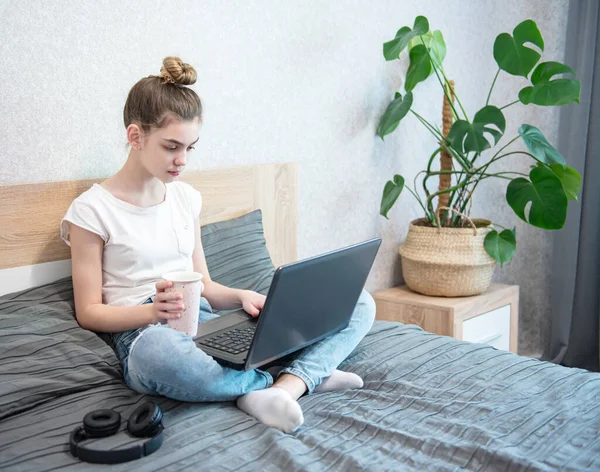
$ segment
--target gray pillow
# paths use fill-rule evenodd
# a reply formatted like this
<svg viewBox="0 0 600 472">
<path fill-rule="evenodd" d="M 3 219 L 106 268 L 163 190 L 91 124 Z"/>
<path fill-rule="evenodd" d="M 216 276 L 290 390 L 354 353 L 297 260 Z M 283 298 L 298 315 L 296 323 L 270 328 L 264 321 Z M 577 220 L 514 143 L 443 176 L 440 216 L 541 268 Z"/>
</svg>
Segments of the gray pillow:
<svg viewBox="0 0 600 472">
<path fill-rule="evenodd" d="M 118 360 L 111 349 L 94 333 L 80 328 L 75 319 L 72 282 L 70 277 L 53 283 L 0 297 L 0 420 L 55 398 L 100 387 L 122 383 L 122 375 Z"/>
<path fill-rule="evenodd" d="M 252 290 L 267 295 L 275 270 L 266 246 L 263 229 L 261 210 L 255 210 L 240 217 L 225 221 L 206 225 L 201 228 L 201 237 L 210 276 L 212 280 L 229 287 Z"/>
</svg>

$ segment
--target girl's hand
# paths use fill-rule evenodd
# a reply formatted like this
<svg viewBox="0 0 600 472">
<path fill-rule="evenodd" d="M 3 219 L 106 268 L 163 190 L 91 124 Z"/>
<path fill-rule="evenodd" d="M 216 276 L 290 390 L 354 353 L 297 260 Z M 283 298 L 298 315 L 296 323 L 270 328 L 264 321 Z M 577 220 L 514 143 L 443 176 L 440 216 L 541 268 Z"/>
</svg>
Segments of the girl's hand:
<svg viewBox="0 0 600 472">
<path fill-rule="evenodd" d="M 240 296 L 240 300 L 242 304 L 243 309 L 253 317 L 257 317 L 260 313 L 264 306 L 266 298 L 266 296 L 253 291 L 247 290 L 243 290 Z"/>
<path fill-rule="evenodd" d="M 155 283 L 156 289 L 156 295 L 152 307 L 153 307 L 154 323 L 163 323 L 171 319 L 180 318 L 183 307 L 182 294 L 179 292 L 165 292 L 165 290 L 172 287 L 173 282 L 169 281 L 159 281 Z"/>
</svg>

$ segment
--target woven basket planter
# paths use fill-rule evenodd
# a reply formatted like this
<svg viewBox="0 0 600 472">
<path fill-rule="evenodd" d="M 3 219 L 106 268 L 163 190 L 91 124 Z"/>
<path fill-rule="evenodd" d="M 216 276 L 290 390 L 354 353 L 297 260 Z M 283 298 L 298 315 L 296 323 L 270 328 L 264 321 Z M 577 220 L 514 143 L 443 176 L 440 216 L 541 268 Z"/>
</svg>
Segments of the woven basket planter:
<svg viewBox="0 0 600 472">
<path fill-rule="evenodd" d="M 426 295 L 451 297 L 477 295 L 485 291 L 490 285 L 496 261 L 487 254 L 484 248 L 484 240 L 490 229 L 491 221 L 483 219 L 473 219 L 475 227 L 463 228 L 439 228 L 427 226 L 428 220 L 424 218 L 411 221 L 406 242 L 400 245 L 399 251 L 401 256 L 403 276 L 408 287 L 412 290 Z"/>
</svg>

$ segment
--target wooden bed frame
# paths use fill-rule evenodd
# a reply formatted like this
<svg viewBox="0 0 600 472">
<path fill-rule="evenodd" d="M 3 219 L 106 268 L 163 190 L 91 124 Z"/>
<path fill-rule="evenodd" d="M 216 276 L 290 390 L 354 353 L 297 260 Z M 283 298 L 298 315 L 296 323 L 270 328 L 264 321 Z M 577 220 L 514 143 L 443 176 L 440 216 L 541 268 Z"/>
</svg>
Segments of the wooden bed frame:
<svg viewBox="0 0 600 472">
<path fill-rule="evenodd" d="M 295 261 L 297 257 L 297 169 L 296 163 L 282 163 L 215 169 L 184 173 L 181 180 L 190 184 L 200 191 L 203 197 L 203 205 L 201 213 L 201 225 L 230 219 L 261 208 L 267 246 L 275 266 Z M 82 180 L 0 186 L 0 274 L 7 276 L 7 269 L 70 259 L 70 248 L 59 238 L 59 223 L 73 200 L 92 185 L 105 179 Z"/>
</svg>

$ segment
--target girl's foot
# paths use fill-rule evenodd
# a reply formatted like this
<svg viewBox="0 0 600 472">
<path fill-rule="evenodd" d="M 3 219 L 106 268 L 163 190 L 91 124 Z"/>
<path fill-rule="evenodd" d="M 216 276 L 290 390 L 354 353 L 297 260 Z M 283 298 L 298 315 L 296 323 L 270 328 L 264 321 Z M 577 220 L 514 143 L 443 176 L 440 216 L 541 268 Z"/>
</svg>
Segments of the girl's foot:
<svg viewBox="0 0 600 472">
<path fill-rule="evenodd" d="M 257 390 L 249 393 L 238 398 L 236 402 L 238 408 L 267 425 L 280 430 L 286 433 L 291 433 L 301 426 L 304 420 L 302 411 L 300 406 L 292 397 L 289 392 L 281 388 L 269 388 L 262 390 Z"/>
<path fill-rule="evenodd" d="M 324 379 L 321 384 L 317 386 L 314 390 L 315 393 L 327 392 L 339 390 L 363 388 L 364 383 L 361 377 L 353 373 L 340 371 L 336 369 L 331 376 Z"/>
</svg>

